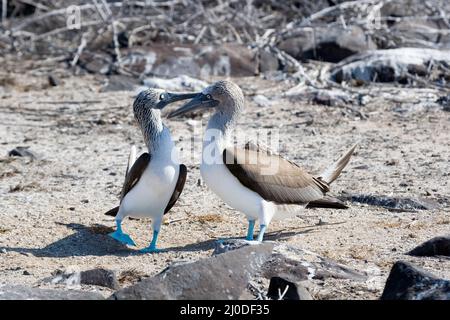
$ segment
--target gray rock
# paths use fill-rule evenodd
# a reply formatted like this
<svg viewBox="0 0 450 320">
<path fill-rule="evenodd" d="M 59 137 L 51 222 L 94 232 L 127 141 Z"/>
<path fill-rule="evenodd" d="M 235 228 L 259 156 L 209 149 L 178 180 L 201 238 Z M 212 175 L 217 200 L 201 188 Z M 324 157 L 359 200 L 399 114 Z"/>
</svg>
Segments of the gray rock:
<svg viewBox="0 0 450 320">
<path fill-rule="evenodd" d="M 25 147 L 19 146 L 13 149 L 8 152 L 8 156 L 27 157 L 31 158 L 32 159 L 36 159 L 36 155 L 31 151 L 30 151 L 28 146 Z"/>
<path fill-rule="evenodd" d="M 400 48 L 396 49 L 374 50 L 352 56 L 335 65 L 330 71 L 330 79 L 337 82 L 348 82 L 356 84 L 361 84 L 375 82 L 380 82 L 384 83 L 391 82 L 395 82 L 406 83 L 411 75 L 425 78 L 432 81 L 441 81 L 445 79 L 444 75 L 439 73 L 433 74 L 428 71 L 429 61 L 434 61 L 436 69 L 441 65 L 445 67 L 450 64 L 450 55 L 447 50 L 441 50 L 425 48 Z"/>
<path fill-rule="evenodd" d="M 339 198 L 343 200 L 347 200 L 351 202 L 355 202 L 369 205 L 382 207 L 394 211 L 404 211 L 427 210 L 437 209 L 439 205 L 430 199 L 422 199 L 406 198 L 392 197 L 380 195 L 360 194 L 353 195 L 345 195 Z"/>
<path fill-rule="evenodd" d="M 354 54 L 376 49 L 375 43 L 371 40 L 370 36 L 367 36 L 363 29 L 357 26 L 352 26 L 346 29 L 337 27 L 321 27 L 317 26 L 314 30 L 306 30 L 300 34 L 296 34 L 295 37 L 290 37 L 282 40 L 278 45 L 279 48 L 285 51 L 292 56 L 300 60 L 305 59 L 311 59 L 332 62 L 338 62 Z"/>
<path fill-rule="evenodd" d="M 97 293 L 79 291 L 71 290 L 58 290 L 46 289 L 32 288 L 20 285 L 4 285 L 0 287 L 0 300 L 104 300 L 103 296 Z"/>
<path fill-rule="evenodd" d="M 436 102 L 442 106 L 444 111 L 450 111 L 450 94 L 447 94 L 449 95 L 439 97 Z"/>
<path fill-rule="evenodd" d="M 111 56 L 107 54 L 98 52 L 94 53 L 89 52 L 85 51 L 80 56 L 78 61 L 78 65 L 82 68 L 91 73 L 105 74 L 109 73 L 113 64 Z"/>
<path fill-rule="evenodd" d="M 450 281 L 437 278 L 430 273 L 407 262 L 402 261 L 398 261 L 393 266 L 385 285 L 381 300 L 450 300 Z"/>
<path fill-rule="evenodd" d="M 367 281 L 367 273 L 357 271 L 326 258 L 320 256 L 312 252 L 282 244 L 275 247 L 271 256 L 266 262 L 262 269 L 262 274 L 265 278 L 270 279 L 274 277 L 280 277 L 288 281 L 295 282 L 306 280 L 323 280 L 327 278 L 344 279 L 348 279 L 356 281 Z"/>
<path fill-rule="evenodd" d="M 267 295 L 270 298 L 276 300 L 314 300 L 310 294 L 306 288 L 299 282 L 295 283 L 287 280 L 280 277 L 271 277 L 269 287 Z"/>
<path fill-rule="evenodd" d="M 114 271 L 100 268 L 101 269 L 95 269 L 83 271 L 80 274 L 80 284 L 94 285 L 106 287 L 116 290 L 119 288 L 119 284 L 116 275 Z"/>
<path fill-rule="evenodd" d="M 53 273 L 53 276 L 45 279 L 42 281 L 57 284 L 63 284 L 72 286 L 75 285 L 79 285 L 83 284 L 88 285 L 93 285 L 105 287 L 116 290 L 120 287 L 115 273 L 114 271 L 100 268 L 96 269 L 87 270 L 79 272 L 79 271 L 62 270 L 58 270 Z"/>
<path fill-rule="evenodd" d="M 440 237 L 436 237 L 429 240 L 418 246 L 409 252 L 408 254 L 414 256 L 434 256 L 438 255 L 445 256 L 450 256 L 450 236 L 442 236 Z"/>
<path fill-rule="evenodd" d="M 111 296 L 110 299 L 123 300 L 133 299 L 142 300 L 173 300 L 171 299 L 182 300 L 190 299 L 199 300 L 208 300 L 212 299 L 227 300 L 233 300 L 238 299 L 243 293 L 251 277 L 258 272 L 260 268 L 270 255 L 272 251 L 273 245 L 268 243 L 245 247 L 191 263 L 182 264 L 171 266 L 158 275 L 152 278 L 146 279 L 134 285 L 118 291 Z"/>
<path fill-rule="evenodd" d="M 219 240 L 215 242 L 215 246 L 214 248 L 213 255 L 216 255 L 221 254 L 230 251 L 245 247 L 251 244 L 251 242 L 246 240 L 240 239 L 229 239 L 225 240 Z"/>
</svg>

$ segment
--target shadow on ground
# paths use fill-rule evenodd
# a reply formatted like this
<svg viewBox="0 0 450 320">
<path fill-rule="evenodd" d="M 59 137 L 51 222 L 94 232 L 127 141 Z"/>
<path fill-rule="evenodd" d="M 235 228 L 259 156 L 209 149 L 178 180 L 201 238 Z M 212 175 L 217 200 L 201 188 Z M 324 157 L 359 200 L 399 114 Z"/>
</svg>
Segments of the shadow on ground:
<svg viewBox="0 0 450 320">
<path fill-rule="evenodd" d="M 111 228 L 101 225 L 96 225 L 95 227 L 79 224 L 72 223 L 68 224 L 61 224 L 75 231 L 75 233 L 54 242 L 42 248 L 29 248 L 11 247 L 1 246 L 0 250 L 4 250 L 27 254 L 31 254 L 37 257 L 58 257 L 97 256 L 113 255 L 120 256 L 140 255 L 147 253 L 142 253 L 135 249 L 129 248 L 111 238 L 107 235 Z M 171 247 L 163 249 L 163 252 L 182 252 L 205 251 L 214 249 L 217 238 L 185 245 L 181 246 Z M 308 233 L 314 231 L 314 228 L 309 227 L 304 230 L 286 231 L 274 231 L 266 234 L 265 240 L 275 241 L 276 240 L 284 240 L 296 235 Z M 230 237 L 226 238 L 220 238 L 220 240 L 226 240 L 235 239 L 235 237 Z"/>
</svg>

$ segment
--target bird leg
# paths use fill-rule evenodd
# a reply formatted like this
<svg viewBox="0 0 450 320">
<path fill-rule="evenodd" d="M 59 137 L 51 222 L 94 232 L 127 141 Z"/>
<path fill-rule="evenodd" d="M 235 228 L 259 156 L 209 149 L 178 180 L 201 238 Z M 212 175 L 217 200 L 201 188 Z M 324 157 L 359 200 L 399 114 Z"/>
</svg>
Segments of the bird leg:
<svg viewBox="0 0 450 320">
<path fill-rule="evenodd" d="M 260 227 L 260 231 L 258 235 L 257 240 L 258 242 L 262 242 L 263 240 L 264 234 L 266 230 L 266 226 L 267 227 L 265 224 L 261 224 Z"/>
<path fill-rule="evenodd" d="M 153 223 L 153 235 L 152 240 L 149 246 L 148 247 L 141 250 L 140 251 L 140 252 L 145 253 L 156 253 L 161 251 L 161 250 L 156 248 L 156 245 L 158 237 L 161 224 L 162 220 L 162 217 L 161 219 L 155 220 Z"/>
<path fill-rule="evenodd" d="M 246 240 L 248 241 L 252 241 L 253 240 L 254 228 L 255 224 L 255 220 L 249 220 L 249 224 L 248 229 Z"/>
<path fill-rule="evenodd" d="M 112 233 L 107 234 L 114 239 L 126 245 L 134 246 L 136 245 L 129 235 L 123 233 L 121 226 L 122 220 L 120 219 L 116 219 L 116 223 L 117 227 L 116 231 Z"/>
</svg>

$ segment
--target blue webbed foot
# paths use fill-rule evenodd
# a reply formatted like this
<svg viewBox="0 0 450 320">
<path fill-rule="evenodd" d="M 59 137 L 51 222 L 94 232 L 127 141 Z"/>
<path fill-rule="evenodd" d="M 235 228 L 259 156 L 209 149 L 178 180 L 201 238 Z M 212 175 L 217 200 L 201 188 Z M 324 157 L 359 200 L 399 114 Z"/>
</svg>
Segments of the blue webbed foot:
<svg viewBox="0 0 450 320">
<path fill-rule="evenodd" d="M 158 249 L 156 247 L 157 240 L 158 238 L 159 230 L 154 230 L 153 235 L 152 241 L 151 241 L 150 245 L 146 248 L 139 250 L 142 253 L 157 253 L 162 251 L 164 250 Z"/>
<path fill-rule="evenodd" d="M 124 233 L 119 231 L 116 231 L 108 234 L 109 236 L 118 241 L 126 245 L 132 246 L 136 246 L 135 242 L 132 240 L 130 236 Z"/>
<path fill-rule="evenodd" d="M 164 251 L 163 249 L 159 249 L 155 247 L 149 246 L 149 247 L 139 250 L 139 252 L 144 253 L 159 253 Z"/>
</svg>

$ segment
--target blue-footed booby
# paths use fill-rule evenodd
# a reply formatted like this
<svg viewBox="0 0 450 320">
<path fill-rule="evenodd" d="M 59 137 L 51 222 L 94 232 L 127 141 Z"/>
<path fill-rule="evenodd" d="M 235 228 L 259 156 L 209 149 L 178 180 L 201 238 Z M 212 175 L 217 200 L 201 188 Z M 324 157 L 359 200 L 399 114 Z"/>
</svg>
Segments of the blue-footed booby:
<svg viewBox="0 0 450 320">
<path fill-rule="evenodd" d="M 169 211 L 178 199 L 183 189 L 186 180 L 187 170 L 186 166 L 179 163 L 176 149 L 172 140 L 169 129 L 162 123 L 160 110 L 170 103 L 181 100 L 193 98 L 196 94 L 174 94 L 155 89 L 148 89 L 139 93 L 133 104 L 133 110 L 135 118 L 142 132 L 148 151 L 135 160 L 136 156 L 135 148 L 132 148 L 128 162 L 128 166 L 124 183 L 122 188 L 119 206 L 110 210 L 104 214 L 115 216 L 117 230 L 109 235 L 113 238 L 127 245 L 135 246 L 134 242 L 128 234 L 123 233 L 121 225 L 124 217 L 148 217 L 152 219 L 153 236 L 150 245 L 140 252 L 157 252 L 156 244 L 162 221 L 163 215 Z"/>
<path fill-rule="evenodd" d="M 200 166 L 200 172 L 207 186 L 223 200 L 228 205 L 246 215 L 249 223 L 246 240 L 253 240 L 255 221 L 259 220 L 260 230 L 257 240 L 261 243 L 265 232 L 274 215 L 279 211 L 279 205 L 293 204 L 305 205 L 310 202 L 319 200 L 328 201 L 325 195 L 329 190 L 329 186 L 340 174 L 349 161 L 356 145 L 349 150 L 336 162 L 329 167 L 319 176 L 313 176 L 294 163 L 276 154 L 270 153 L 263 148 L 251 147 L 238 148 L 232 144 L 231 133 L 244 107 L 244 96 L 239 86 L 230 81 L 219 81 L 206 88 L 194 98 L 180 108 L 169 114 L 169 118 L 177 116 L 194 110 L 214 108 L 215 112 L 210 119 L 203 140 L 202 160 Z"/>
</svg>

